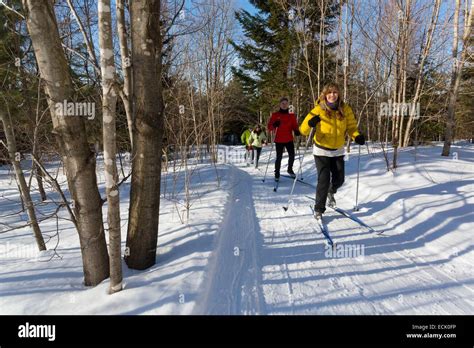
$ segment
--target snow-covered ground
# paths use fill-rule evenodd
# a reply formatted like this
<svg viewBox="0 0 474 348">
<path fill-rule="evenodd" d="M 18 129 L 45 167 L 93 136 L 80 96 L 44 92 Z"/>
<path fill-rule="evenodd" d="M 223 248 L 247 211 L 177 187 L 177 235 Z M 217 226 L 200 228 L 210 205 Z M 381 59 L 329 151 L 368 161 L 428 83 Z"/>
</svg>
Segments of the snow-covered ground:
<svg viewBox="0 0 474 348">
<path fill-rule="evenodd" d="M 474 263 L 474 145 L 463 143 L 451 147 L 458 157 L 440 157 L 441 145 L 401 150 L 397 172 L 387 172 L 382 154 L 376 147 L 362 148 L 358 212 L 354 212 L 357 154 L 354 149 L 346 163 L 346 182 L 336 196 L 338 206 L 351 212 L 377 231 L 385 231 L 380 237 L 330 209 L 325 215 L 328 230 L 337 246 L 333 253 L 311 215 L 310 207 L 315 191 L 312 186 L 297 183 L 287 212 L 281 208 L 287 205 L 292 181 L 282 177 L 278 191 L 273 193 L 272 164 L 264 184 L 262 180 L 269 148 L 264 150 L 259 171 L 241 164 L 197 165 L 191 178 L 191 207 L 189 220 L 183 224 L 184 172 L 164 173 L 157 257 L 156 265 L 144 271 L 129 270 L 124 263 L 124 291 L 111 295 L 107 294 L 108 280 L 94 288 L 84 288 L 78 236 L 69 221 L 50 219 L 40 223 L 50 250 L 56 247 L 56 255 L 51 251 L 38 254 L 31 231 L 26 228 L 0 233 L 0 314 L 472 314 L 474 310 L 474 280 L 472 270 Z M 15 182 L 5 166 L 0 168 L 0 229 L 20 225 L 28 219 L 21 208 Z M 314 185 L 316 176 L 313 158 L 308 153 L 303 164 L 303 180 Z M 129 183 L 121 188 L 123 236 L 125 241 Z M 51 213 L 56 207 L 51 201 L 37 206 L 41 214 Z M 104 177 L 99 167 L 98 175 L 103 195 Z M 48 192 L 51 198 L 59 200 L 53 192 Z M 60 169 L 59 180 L 65 181 Z M 56 234 L 57 222 L 61 232 Z M 36 192 L 32 197 L 39 202 Z"/>
</svg>

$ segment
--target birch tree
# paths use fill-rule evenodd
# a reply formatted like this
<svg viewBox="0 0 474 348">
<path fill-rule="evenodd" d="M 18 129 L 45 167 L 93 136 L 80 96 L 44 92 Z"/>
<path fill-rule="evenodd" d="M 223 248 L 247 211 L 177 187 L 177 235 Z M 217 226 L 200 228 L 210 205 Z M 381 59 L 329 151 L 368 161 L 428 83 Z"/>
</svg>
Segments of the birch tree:
<svg viewBox="0 0 474 348">
<path fill-rule="evenodd" d="M 20 155 L 17 151 L 16 146 L 16 142 L 12 123 L 9 115 L 1 109 L 0 111 L 0 118 L 3 124 L 7 145 L 9 157 L 14 169 L 16 178 L 20 189 L 20 193 L 23 201 L 26 206 L 28 217 L 28 221 L 33 231 L 37 246 L 40 251 L 46 250 L 46 246 L 39 226 L 30 192 L 20 164 Z"/>
<path fill-rule="evenodd" d="M 412 100 L 412 109 L 409 115 L 404 136 L 403 145 L 404 147 L 408 146 L 410 137 L 412 124 L 415 117 L 414 109 L 416 103 L 419 103 L 422 87 L 423 77 L 423 73 L 426 61 L 430 51 L 433 39 L 433 36 L 438 20 L 439 13 L 441 0 L 436 0 L 434 4 L 429 27 L 427 34 L 426 41 L 423 45 L 418 70 L 416 81 L 415 94 Z"/>
<path fill-rule="evenodd" d="M 104 159 L 107 201 L 108 205 L 107 216 L 109 231 L 110 284 L 110 293 L 119 292 L 122 288 L 121 247 L 120 204 L 118 181 L 118 175 L 116 163 L 116 111 L 117 95 L 115 89 L 115 80 L 116 76 L 113 46 L 113 38 L 111 8 L 110 0 L 99 0 L 98 6 L 99 24 L 100 66 L 101 67 L 102 85 L 103 142 L 104 152 Z"/>
<path fill-rule="evenodd" d="M 116 0 L 117 26 L 121 57 L 123 80 L 123 87 L 119 92 L 125 108 L 126 115 L 131 147 L 133 149 L 133 115 L 131 97 L 132 82 L 131 77 L 131 61 L 130 52 L 128 44 L 128 37 L 126 28 L 125 11 L 125 0 Z"/>
<path fill-rule="evenodd" d="M 467 52 L 467 44 L 472 28 L 472 23 L 474 8 L 474 0 L 471 4 L 470 9 L 466 5 L 464 31 L 462 39 L 462 52 L 460 58 L 458 57 L 459 17 L 461 2 L 461 0 L 456 0 L 454 19 L 454 30 L 452 52 L 452 58 L 453 62 L 449 89 L 448 93 L 449 97 L 446 125 L 444 135 L 445 139 L 441 156 L 449 156 L 451 144 L 453 140 L 453 133 L 455 126 L 455 117 L 457 96 L 461 78 L 461 71 L 463 67 Z"/>
<path fill-rule="evenodd" d="M 109 262 L 102 218 L 102 202 L 97 185 L 95 156 L 88 145 L 84 118 L 77 115 L 66 115 L 62 109 L 57 107 L 58 103 L 72 102 L 74 93 L 70 71 L 61 43 L 52 1 L 23 0 L 27 26 L 32 42 L 41 77 L 43 79 L 53 124 L 53 131 L 56 137 L 58 149 L 63 160 L 77 224 L 83 262 L 84 280 L 86 286 L 96 285 L 109 276 Z"/>
</svg>

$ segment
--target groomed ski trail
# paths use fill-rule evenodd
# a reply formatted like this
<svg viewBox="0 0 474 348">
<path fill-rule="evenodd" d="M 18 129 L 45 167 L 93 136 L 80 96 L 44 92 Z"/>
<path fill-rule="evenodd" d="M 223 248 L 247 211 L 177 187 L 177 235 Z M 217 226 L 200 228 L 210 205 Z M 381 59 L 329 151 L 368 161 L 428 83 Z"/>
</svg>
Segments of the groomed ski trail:
<svg viewBox="0 0 474 348">
<path fill-rule="evenodd" d="M 203 293 L 206 299 L 195 313 L 234 314 L 449 314 L 465 314 L 473 308 L 472 295 L 472 282 L 459 281 L 423 258 L 423 249 L 404 250 L 399 241 L 404 239 L 402 231 L 391 228 L 386 229 L 386 238 L 378 237 L 355 222 L 329 209 L 325 213 L 326 223 L 329 233 L 338 246 L 359 246 L 364 248 L 363 254 L 356 257 L 328 257 L 326 243 L 308 208 L 308 200 L 305 195 L 314 195 L 313 188 L 297 183 L 287 213 L 282 208 L 288 204 L 288 195 L 291 189 L 290 180 L 286 180 L 275 194 L 271 176 L 267 175 L 267 180 L 262 184 L 263 172 L 250 167 L 239 166 L 233 168 L 233 185 L 231 198 L 226 207 L 227 214 L 221 225 L 220 235 L 217 239 L 214 260 L 208 270 L 209 283 Z M 366 219 L 377 230 L 384 226 L 380 224 L 383 216 Z M 242 244 L 240 258 L 233 255 L 234 247 Z M 342 196 L 343 209 L 350 209 Z"/>
<path fill-rule="evenodd" d="M 193 313 L 197 314 L 233 315 L 244 314 L 265 314 L 264 300 L 261 291 L 258 260 L 258 240 L 260 235 L 258 222 L 256 218 L 252 197 L 252 180 L 248 173 L 235 167 L 231 167 L 231 193 L 225 208 L 225 216 L 220 226 L 214 245 L 213 255 L 208 266 L 204 288 Z"/>
</svg>

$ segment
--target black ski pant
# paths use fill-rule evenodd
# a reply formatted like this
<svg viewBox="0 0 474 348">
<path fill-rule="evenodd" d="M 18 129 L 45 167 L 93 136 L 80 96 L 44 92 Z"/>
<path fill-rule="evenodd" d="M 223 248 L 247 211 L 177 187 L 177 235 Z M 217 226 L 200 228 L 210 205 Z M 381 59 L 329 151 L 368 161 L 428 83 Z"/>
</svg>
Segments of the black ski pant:
<svg viewBox="0 0 474 348">
<path fill-rule="evenodd" d="M 255 160 L 255 167 L 257 168 L 262 149 L 262 147 L 254 147 L 256 146 L 253 147 L 254 153 L 256 153 Z M 252 158 L 254 157 L 253 155 Z"/>
<path fill-rule="evenodd" d="M 293 168 L 294 161 L 295 155 L 295 149 L 293 141 L 286 143 L 275 143 L 276 149 L 275 174 L 276 173 L 280 173 L 281 163 L 283 155 L 283 151 L 285 147 L 286 149 L 289 157 L 288 164 L 288 170 L 292 170 Z"/>
<path fill-rule="evenodd" d="M 326 203 L 328 192 L 336 193 L 337 189 L 341 187 L 344 182 L 344 178 L 345 174 L 344 169 L 344 156 L 331 157 L 323 156 L 314 156 L 318 175 L 318 179 L 316 191 L 316 198 L 315 211 L 323 213 L 326 209 Z"/>
</svg>

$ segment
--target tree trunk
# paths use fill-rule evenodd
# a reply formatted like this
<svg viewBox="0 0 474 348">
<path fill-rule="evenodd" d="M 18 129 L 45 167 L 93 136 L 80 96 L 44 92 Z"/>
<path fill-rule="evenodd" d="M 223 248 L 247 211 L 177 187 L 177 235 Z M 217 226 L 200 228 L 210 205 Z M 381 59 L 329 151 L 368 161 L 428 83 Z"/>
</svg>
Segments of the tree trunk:
<svg viewBox="0 0 474 348">
<path fill-rule="evenodd" d="M 392 140 L 393 152 L 392 167 L 393 169 L 397 168 L 398 164 L 398 154 L 399 136 L 400 118 L 402 117 L 400 114 L 400 104 L 402 100 L 403 87 L 403 83 L 402 83 L 404 67 L 403 64 L 403 59 L 404 53 L 403 48 L 404 22 L 404 18 L 399 11 L 398 25 L 398 29 L 396 49 L 396 69 L 395 78 L 394 99 L 398 106 L 394 114 L 393 122 L 392 127 Z"/>
<path fill-rule="evenodd" d="M 20 160 L 17 156 L 16 142 L 14 134 L 13 127 L 10 117 L 2 110 L 0 110 L 0 119 L 2 120 L 10 159 L 15 171 L 15 173 L 20 190 L 21 197 L 26 205 L 29 222 L 33 230 L 37 245 L 40 251 L 46 250 L 46 246 L 38 223 L 33 203 L 31 197 L 30 192 L 20 165 Z"/>
<path fill-rule="evenodd" d="M 453 140 L 453 134 L 455 126 L 455 116 L 457 95 L 461 78 L 461 72 L 467 52 L 467 42 L 471 32 L 472 20 L 474 9 L 474 2 L 471 3 L 469 14 L 466 7 L 463 41 L 463 48 L 460 61 L 458 61 L 458 29 L 460 5 L 460 0 L 456 0 L 456 5 L 454 17 L 454 30 L 452 54 L 453 61 L 453 65 L 451 77 L 451 81 L 448 96 L 449 94 L 449 99 L 446 126 L 444 136 L 445 136 L 445 140 L 442 152 L 442 156 L 449 156 L 451 144 Z"/>
<path fill-rule="evenodd" d="M 43 202 L 47 200 L 47 196 L 45 190 L 44 191 L 43 179 L 43 175 L 41 171 L 38 167 L 38 166 L 34 164 L 33 167 L 34 174 L 38 185 L 38 190 L 40 194 L 41 200 Z M 40 157 L 39 155 L 38 158 Z"/>
<path fill-rule="evenodd" d="M 71 0 L 66 0 L 71 12 L 75 19 L 78 25 L 80 31 L 83 37 L 89 56 L 90 61 L 94 64 L 94 68 L 97 67 L 97 60 L 93 46 L 84 28 L 84 26 Z"/>
<path fill-rule="evenodd" d="M 28 30 L 31 38 L 41 77 L 44 81 L 53 125 L 53 131 L 56 136 L 59 151 L 64 162 L 70 193 L 74 203 L 74 212 L 76 217 L 83 261 L 83 267 L 86 287 L 96 285 L 109 276 L 109 263 L 102 217 L 102 204 L 97 185 L 95 157 L 88 144 L 84 119 L 77 115 L 65 116 L 56 103 L 71 102 L 73 94 L 72 81 L 69 68 L 62 48 L 52 1 L 23 0 L 23 5 L 25 10 Z"/>
<path fill-rule="evenodd" d="M 132 177 L 127 240 L 127 250 L 125 258 L 128 266 L 134 269 L 145 269 L 155 264 L 158 233 L 160 194 L 161 162 L 164 106 L 161 83 L 161 59 L 155 59 L 155 55 L 161 56 L 162 43 L 160 29 L 160 0 L 148 0 L 146 1 L 132 1 L 131 6 L 133 74 L 133 95 L 135 107 Z"/>
<path fill-rule="evenodd" d="M 347 1 L 347 7 L 345 13 L 344 41 L 344 49 L 343 72 L 343 87 L 344 85 L 343 100 L 348 103 L 348 95 L 349 87 L 348 87 L 350 71 L 349 71 L 351 63 L 351 58 L 352 42 L 353 32 L 354 10 L 354 6 L 351 1 Z M 348 18 L 349 9 L 351 10 L 351 17 L 350 22 Z M 342 16 L 342 13 L 339 15 Z"/>
<path fill-rule="evenodd" d="M 125 16 L 125 0 L 116 0 L 117 24 L 117 29 L 118 33 L 121 56 L 123 78 L 124 80 L 123 89 L 121 94 L 121 98 L 124 104 L 126 115 L 131 147 L 133 150 L 133 115 L 131 99 L 132 80 L 131 79 L 131 60 L 127 39 Z"/>
<path fill-rule="evenodd" d="M 118 182 L 118 175 L 116 163 L 116 110 L 117 96 L 114 86 L 116 76 L 113 46 L 113 36 L 110 0 L 99 0 L 98 6 L 99 24 L 99 34 L 100 62 L 102 81 L 102 104 L 104 160 L 107 202 L 108 206 L 107 215 L 109 231 L 110 286 L 109 293 L 119 292 L 122 288 L 121 245 L 120 201 Z"/>
<path fill-rule="evenodd" d="M 412 125 L 415 118 L 414 112 L 415 104 L 419 102 L 421 90 L 423 79 L 424 66 L 431 48 L 432 41 L 434 32 L 437 24 L 439 14 L 440 4 L 441 0 L 435 0 L 429 28 L 428 30 L 427 39 L 423 46 L 416 82 L 415 95 L 413 98 L 412 103 L 413 108 L 410 113 L 405 132 L 403 144 L 404 148 L 408 146 L 411 132 Z"/>
<path fill-rule="evenodd" d="M 410 48 L 409 45 L 409 37 L 411 18 L 411 0 L 406 0 L 404 12 L 403 26 L 402 47 L 402 80 L 401 103 L 406 106 L 407 75 L 408 65 L 408 56 Z M 406 116 L 404 108 L 404 111 L 399 119 L 400 121 L 398 129 L 398 146 L 399 148 L 403 147 L 403 139 L 404 120 Z"/>
</svg>

